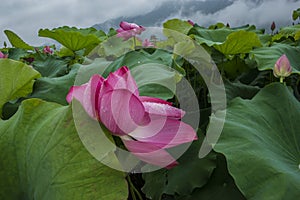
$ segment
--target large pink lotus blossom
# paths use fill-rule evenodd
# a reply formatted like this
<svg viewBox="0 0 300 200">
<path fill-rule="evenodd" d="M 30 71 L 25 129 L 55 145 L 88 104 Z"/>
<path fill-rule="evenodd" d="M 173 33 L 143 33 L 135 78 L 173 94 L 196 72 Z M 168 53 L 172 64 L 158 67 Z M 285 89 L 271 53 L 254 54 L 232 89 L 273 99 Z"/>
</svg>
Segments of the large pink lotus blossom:
<svg viewBox="0 0 300 200">
<path fill-rule="evenodd" d="M 130 23 L 123 21 L 120 23 L 120 27 L 121 28 L 117 29 L 117 37 L 124 38 L 122 39 L 127 40 L 134 36 L 139 35 L 144 31 L 145 31 L 145 28 L 142 26 L 138 25 L 134 23 Z"/>
<path fill-rule="evenodd" d="M 197 139 L 196 133 L 192 127 L 180 120 L 186 112 L 182 110 L 174 107 L 167 101 L 157 98 L 140 96 L 136 83 L 127 67 L 125 66 L 112 73 L 105 79 L 101 76 L 97 74 L 92 76 L 88 82 L 80 86 L 72 86 L 66 98 L 69 104 L 74 97 L 80 102 L 87 113 L 93 118 L 99 121 L 107 127 L 113 135 L 120 137 L 126 147 L 131 153 L 145 162 L 158 166 L 169 168 L 178 165 L 177 161 L 164 149 L 169 148 L 185 143 L 190 142 Z"/>
<path fill-rule="evenodd" d="M 8 58 L 8 55 L 3 53 L 0 51 L 0 58 Z"/>
</svg>

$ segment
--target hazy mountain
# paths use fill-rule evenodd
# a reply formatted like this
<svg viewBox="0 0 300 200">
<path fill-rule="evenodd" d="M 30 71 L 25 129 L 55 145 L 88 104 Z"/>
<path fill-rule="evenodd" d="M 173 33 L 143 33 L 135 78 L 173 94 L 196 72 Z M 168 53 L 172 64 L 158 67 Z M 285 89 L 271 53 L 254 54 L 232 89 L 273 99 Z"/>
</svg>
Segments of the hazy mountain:
<svg viewBox="0 0 300 200">
<path fill-rule="evenodd" d="M 95 28 L 100 29 L 107 31 L 110 27 L 117 28 L 120 22 L 121 21 L 125 21 L 132 22 L 146 26 L 159 26 L 163 22 L 168 19 L 173 18 L 179 15 L 187 19 L 195 13 L 200 11 L 205 14 L 214 13 L 232 4 L 234 2 L 231 0 L 219 0 L 199 1 L 195 0 L 187 1 L 179 1 L 170 1 L 164 2 L 160 5 L 151 11 L 142 15 L 135 16 L 131 17 L 125 17 L 127 16 L 120 17 L 106 21 L 103 23 L 94 25 Z M 251 0 L 254 1 L 261 1 L 259 0 Z"/>
</svg>

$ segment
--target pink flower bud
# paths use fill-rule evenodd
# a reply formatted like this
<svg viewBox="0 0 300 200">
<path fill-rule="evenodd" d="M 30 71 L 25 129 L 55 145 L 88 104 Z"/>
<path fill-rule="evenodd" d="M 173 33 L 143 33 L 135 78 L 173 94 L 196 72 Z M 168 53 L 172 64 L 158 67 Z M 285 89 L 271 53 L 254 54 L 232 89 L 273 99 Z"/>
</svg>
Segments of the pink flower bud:
<svg viewBox="0 0 300 200">
<path fill-rule="evenodd" d="M 284 53 L 276 62 L 274 68 L 273 73 L 275 77 L 280 78 L 284 78 L 290 76 L 292 72 L 292 68 L 288 59 L 286 55 Z"/>
<path fill-rule="evenodd" d="M 276 27 L 274 20 L 271 25 L 271 30 L 274 31 Z"/>
<path fill-rule="evenodd" d="M 194 26 L 195 23 L 191 20 L 187 20 L 187 21 L 190 25 Z"/>
</svg>

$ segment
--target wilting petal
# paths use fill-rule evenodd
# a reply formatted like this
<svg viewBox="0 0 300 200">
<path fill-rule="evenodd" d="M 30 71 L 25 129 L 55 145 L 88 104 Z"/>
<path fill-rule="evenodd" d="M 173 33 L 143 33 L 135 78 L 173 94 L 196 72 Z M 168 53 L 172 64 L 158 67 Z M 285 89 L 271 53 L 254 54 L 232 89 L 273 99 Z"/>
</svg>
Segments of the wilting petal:
<svg viewBox="0 0 300 200">
<path fill-rule="evenodd" d="M 122 139 L 123 142 L 126 147 L 130 152 L 141 160 L 147 163 L 169 169 L 177 165 L 178 165 L 178 163 L 168 152 L 161 148 L 155 146 L 151 144 L 132 140 Z"/>
<path fill-rule="evenodd" d="M 97 117 L 97 110 L 99 110 L 98 105 L 98 98 L 96 98 L 99 94 L 100 88 L 104 80 L 100 75 L 96 74 L 91 77 L 88 83 L 84 84 L 80 86 L 72 86 L 70 89 L 68 94 L 66 98 L 67 102 L 71 102 L 73 98 L 77 99 L 82 105 L 85 110 L 89 115 L 91 117 L 96 119 Z"/>
<path fill-rule="evenodd" d="M 172 119 L 166 119 L 164 120 L 160 119 L 156 119 L 151 121 L 147 126 L 141 126 L 129 134 L 131 136 L 137 140 L 143 142 L 151 144 L 161 148 L 169 148 L 185 143 L 191 142 L 197 139 L 197 135 L 193 128 L 189 125 L 181 121 Z"/>
<path fill-rule="evenodd" d="M 115 135 L 124 135 L 135 130 L 138 126 L 145 125 L 150 122 L 148 114 L 146 113 L 143 105 L 139 98 L 128 90 L 122 89 L 116 89 L 118 90 L 113 90 L 109 92 L 105 92 L 99 99 L 99 108 L 100 106 L 99 114 L 101 122 Z"/>
</svg>

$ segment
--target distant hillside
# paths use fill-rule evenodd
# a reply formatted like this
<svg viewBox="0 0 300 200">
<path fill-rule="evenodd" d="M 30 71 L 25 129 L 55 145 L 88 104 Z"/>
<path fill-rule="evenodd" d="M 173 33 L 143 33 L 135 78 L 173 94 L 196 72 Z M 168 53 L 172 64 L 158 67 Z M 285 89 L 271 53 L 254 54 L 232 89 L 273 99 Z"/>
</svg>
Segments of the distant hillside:
<svg viewBox="0 0 300 200">
<path fill-rule="evenodd" d="M 146 26 L 159 26 L 163 22 L 168 19 L 178 15 L 187 18 L 193 13 L 200 11 L 203 13 L 207 14 L 216 12 L 232 4 L 232 0 L 211 0 L 204 2 L 195 0 L 193 1 L 168 1 L 163 3 L 159 6 L 150 12 L 145 14 L 132 17 L 120 17 L 106 21 L 103 23 L 94 25 L 95 28 L 104 30 L 105 31 L 112 27 L 116 29 L 121 21 L 125 21 L 132 22 Z"/>
</svg>

